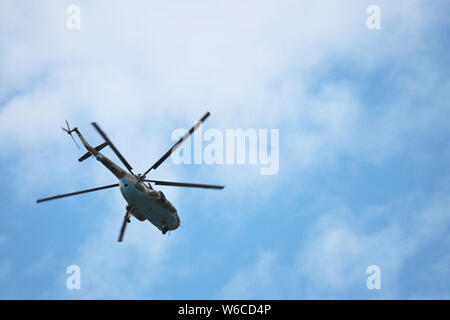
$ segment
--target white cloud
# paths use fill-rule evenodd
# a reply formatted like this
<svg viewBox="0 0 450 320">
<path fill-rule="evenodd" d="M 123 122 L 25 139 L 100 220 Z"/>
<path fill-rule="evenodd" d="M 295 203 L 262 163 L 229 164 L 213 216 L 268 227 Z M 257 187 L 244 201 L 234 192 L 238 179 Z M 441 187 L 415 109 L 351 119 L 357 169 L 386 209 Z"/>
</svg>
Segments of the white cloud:
<svg viewBox="0 0 450 320">
<path fill-rule="evenodd" d="M 383 32 L 383 36 L 371 33 L 365 26 L 365 5 L 357 1 L 342 3 L 335 1 L 320 4 L 302 3 L 250 2 L 180 5 L 169 2 L 158 7 L 147 2 L 125 8 L 117 2 L 80 3 L 83 24 L 82 31 L 68 31 L 65 27 L 65 7 L 61 3 L 41 2 L 33 8 L 34 15 L 28 20 L 17 19 L 23 11 L 7 2 L 4 12 L 11 11 L 2 20 L 14 36 L 2 38 L 2 46 L 8 49 L 1 59 L 3 65 L 12 70 L 3 74 L 2 83 L 13 86 L 2 91 L 7 95 L 13 94 L 0 111 L 0 143 L 8 148 L 55 147 L 54 153 L 59 157 L 59 146 L 69 143 L 61 137 L 58 126 L 67 118 L 87 131 L 88 122 L 96 120 L 104 126 L 136 168 L 144 168 L 168 148 L 170 132 L 181 125 L 188 126 L 208 108 L 213 116 L 208 124 L 222 129 L 231 127 L 282 128 L 281 137 L 293 137 L 297 143 L 286 146 L 297 151 L 289 153 L 294 157 L 280 159 L 281 170 L 295 163 L 302 171 L 332 161 L 340 152 L 361 149 L 364 156 L 374 160 L 393 149 L 400 130 L 390 130 L 398 123 L 388 120 L 402 117 L 404 113 L 392 108 L 373 125 L 377 132 L 359 125 L 364 106 L 355 95 L 354 84 L 329 82 L 321 86 L 318 93 L 312 93 L 311 88 L 329 64 L 328 59 L 350 58 L 360 63 L 359 68 L 368 68 L 390 57 L 404 54 L 406 45 L 397 39 L 408 39 L 408 46 L 414 46 L 427 17 L 420 1 L 381 2 L 386 29 L 394 28 L 395 32 Z M 224 167 L 223 174 L 215 173 L 228 184 L 235 178 Z M 252 184 L 252 176 L 239 174 L 243 183 Z M 33 161 L 27 164 L 32 170 L 38 166 Z M 20 83 L 32 83 L 17 91 Z M 356 137 L 363 137 L 364 144 L 355 142 Z M 407 125 L 405 130 L 414 130 L 416 125 Z M 413 123 L 418 117 L 410 117 L 407 123 Z M 43 175 L 49 174 L 40 166 Z M 407 24 L 402 16 L 409 16 Z"/>
<path fill-rule="evenodd" d="M 48 252 L 45 254 L 40 258 L 36 261 L 32 263 L 25 269 L 25 273 L 31 274 L 45 272 L 46 268 L 47 270 L 49 269 L 49 265 L 54 262 L 55 258 L 53 252 Z"/>
<path fill-rule="evenodd" d="M 274 263 L 274 255 L 270 252 L 266 251 L 259 254 L 258 259 L 255 263 L 251 265 L 244 270 L 238 272 L 224 287 L 221 291 L 218 296 L 219 299 L 253 299 L 276 298 L 278 293 L 277 291 L 270 290 L 277 286 L 272 282 L 276 279 L 272 279 L 274 271 L 273 267 Z"/>
</svg>

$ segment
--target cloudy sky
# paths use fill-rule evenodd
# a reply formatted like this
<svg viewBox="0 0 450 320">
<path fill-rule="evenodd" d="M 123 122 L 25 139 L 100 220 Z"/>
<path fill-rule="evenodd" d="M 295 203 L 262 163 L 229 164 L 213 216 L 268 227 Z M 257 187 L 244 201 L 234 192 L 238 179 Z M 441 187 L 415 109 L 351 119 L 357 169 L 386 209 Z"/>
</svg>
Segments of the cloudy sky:
<svg viewBox="0 0 450 320">
<path fill-rule="evenodd" d="M 298 1 L 12 1 L 0 1 L 0 171 L 4 183 L 0 188 L 0 298 L 51 299 L 119 298 L 194 299 L 241 298 L 306 299 L 314 298 L 407 299 L 450 298 L 450 154 L 449 5 L 447 1 L 398 0 Z M 116 178 L 92 158 L 80 164 L 77 159 L 83 154 L 60 129 L 66 119 L 78 127 L 93 145 L 103 142 L 89 122 L 98 121 L 138 173 L 147 170 L 172 144 L 171 135 L 176 128 L 187 128 L 206 111 L 212 112 L 203 129 L 279 129 L 279 169 L 276 175 L 260 175 L 261 165 L 197 164 L 175 165 L 169 158 L 150 178 L 227 185 L 223 191 L 216 191 L 160 187 L 177 208 L 183 227 L 165 236 L 148 222 L 132 221 L 121 245 L 116 242 L 126 204 L 116 189 L 36 205 L 37 198 L 114 183 Z M 81 290 L 66 289 L 66 268 L 77 264 L 81 271 Z M 381 269 L 381 290 L 368 290 L 366 268 L 376 264 Z M 368 6 L 377 5 L 381 11 L 381 30 L 369 30 L 366 25 Z M 81 13 L 81 29 L 67 29 L 68 7 L 77 4 Z M 109 149 L 105 154 L 117 160 Z"/>
</svg>

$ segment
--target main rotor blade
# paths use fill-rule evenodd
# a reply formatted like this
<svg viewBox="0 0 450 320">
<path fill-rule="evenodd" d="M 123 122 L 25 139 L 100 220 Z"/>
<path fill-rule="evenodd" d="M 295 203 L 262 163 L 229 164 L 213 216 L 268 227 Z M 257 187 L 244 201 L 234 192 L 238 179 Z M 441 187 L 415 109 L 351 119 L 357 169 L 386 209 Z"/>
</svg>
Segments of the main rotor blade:
<svg viewBox="0 0 450 320">
<path fill-rule="evenodd" d="M 98 125 L 97 123 L 93 122 L 91 123 L 98 132 L 109 145 L 113 151 L 125 166 L 132 175 L 134 175 L 133 171 L 132 173 L 132 168 L 130 165 L 117 149 L 114 145 L 102 130 Z"/>
<path fill-rule="evenodd" d="M 41 199 L 39 199 L 35 202 L 40 203 L 46 201 L 54 200 L 57 199 L 76 195 L 90 192 L 97 191 L 110 188 L 117 187 L 120 185 L 118 184 L 111 184 L 113 185 L 109 185 L 86 190 L 69 193 L 50 197 Z"/>
<path fill-rule="evenodd" d="M 218 185 L 198 184 L 191 183 L 175 182 L 166 181 L 154 180 L 144 180 L 147 182 L 151 182 L 155 184 L 156 185 L 177 186 L 184 187 L 205 188 L 208 189 L 222 189 L 225 187 L 223 186 Z"/>
<path fill-rule="evenodd" d="M 174 151 L 188 138 L 189 138 L 192 133 L 209 117 L 210 113 L 206 112 L 204 116 L 197 122 L 194 125 L 191 129 L 172 146 L 172 148 L 167 151 L 156 163 L 143 174 L 145 176 L 150 170 L 158 168 L 160 164 L 162 164 L 171 154 Z"/>
<path fill-rule="evenodd" d="M 124 234 L 127 224 L 129 220 L 128 214 L 127 213 L 124 217 L 123 223 L 121 228 L 120 233 L 118 240 L 118 242 L 122 242 Z"/>
</svg>

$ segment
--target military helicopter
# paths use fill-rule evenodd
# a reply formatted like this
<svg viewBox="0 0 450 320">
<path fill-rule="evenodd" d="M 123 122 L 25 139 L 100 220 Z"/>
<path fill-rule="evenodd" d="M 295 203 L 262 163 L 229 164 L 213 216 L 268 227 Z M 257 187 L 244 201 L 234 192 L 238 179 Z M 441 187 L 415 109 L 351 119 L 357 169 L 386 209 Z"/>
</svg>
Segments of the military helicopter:
<svg viewBox="0 0 450 320">
<path fill-rule="evenodd" d="M 134 174 L 131 166 L 114 145 L 97 123 L 91 123 L 95 129 L 105 141 L 94 148 L 88 143 L 80 132 L 77 127 L 71 129 L 66 119 L 67 128 L 61 128 L 68 134 L 69 134 L 79 149 L 78 145 L 72 134 L 75 132 L 88 152 L 78 159 L 81 162 L 93 156 L 115 175 L 119 183 L 99 187 L 40 199 L 36 201 L 38 203 L 101 190 L 119 187 L 122 194 L 127 203 L 126 210 L 118 241 L 122 242 L 127 223 L 131 222 L 130 218 L 133 216 L 140 221 L 148 220 L 164 234 L 169 231 L 176 230 L 180 225 L 180 219 L 175 208 L 166 198 L 162 191 L 154 190 L 151 184 L 157 185 L 214 189 L 223 189 L 225 186 L 203 184 L 176 182 L 147 179 L 146 176 L 150 171 L 156 169 L 209 117 L 210 113 L 208 111 L 200 120 L 196 122 L 192 128 L 182 137 L 155 163 L 146 171 L 142 174 Z M 127 172 L 99 151 L 108 145 L 126 168 Z"/>
</svg>

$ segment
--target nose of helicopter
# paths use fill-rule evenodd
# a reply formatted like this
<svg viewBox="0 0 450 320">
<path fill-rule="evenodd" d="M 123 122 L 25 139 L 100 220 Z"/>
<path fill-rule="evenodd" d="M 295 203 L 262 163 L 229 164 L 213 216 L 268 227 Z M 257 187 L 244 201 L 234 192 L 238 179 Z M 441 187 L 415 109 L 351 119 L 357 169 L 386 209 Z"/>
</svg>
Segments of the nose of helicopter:
<svg viewBox="0 0 450 320">
<path fill-rule="evenodd" d="M 132 184 L 128 179 L 124 177 L 125 178 L 121 178 L 119 181 L 120 190 L 124 198 L 128 203 L 132 200 L 133 196 L 132 194 L 134 189 Z"/>
</svg>

